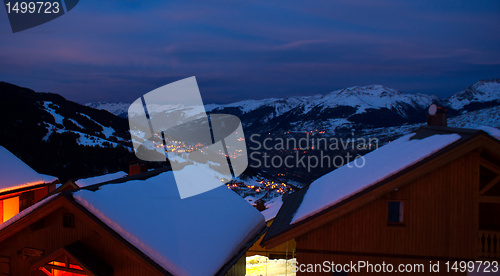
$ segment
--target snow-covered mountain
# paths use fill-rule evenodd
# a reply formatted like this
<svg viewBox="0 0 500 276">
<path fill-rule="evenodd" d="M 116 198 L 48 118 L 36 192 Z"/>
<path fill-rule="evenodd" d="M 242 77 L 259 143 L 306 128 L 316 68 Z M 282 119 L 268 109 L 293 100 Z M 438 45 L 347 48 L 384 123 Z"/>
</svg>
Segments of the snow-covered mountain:
<svg viewBox="0 0 500 276">
<path fill-rule="evenodd" d="M 437 96 L 432 96 L 421 94 L 404 94 L 396 90 L 380 85 L 371 85 L 367 86 L 356 86 L 340 90 L 334 91 L 325 95 L 290 97 L 282 99 L 249 100 L 223 105 L 211 105 L 206 109 L 215 110 L 229 108 L 237 108 L 243 113 L 248 113 L 264 106 L 273 106 L 275 116 L 279 116 L 295 108 L 301 107 L 305 114 L 313 110 L 324 110 L 330 108 L 335 108 L 341 106 L 349 106 L 355 109 L 354 114 L 360 114 L 366 112 L 371 109 L 395 109 L 405 117 L 407 107 L 418 108 L 426 107 L 434 101 L 438 99 Z"/>
<path fill-rule="evenodd" d="M 405 94 L 393 89 L 380 85 L 371 85 L 367 86 L 357 86 L 331 92 L 325 95 L 304 96 L 281 98 L 273 98 L 258 100 L 248 100 L 222 105 L 212 104 L 204 106 L 208 113 L 227 113 L 239 116 L 245 128 L 251 132 L 270 131 L 290 131 L 295 132 L 308 131 L 312 129 L 319 129 L 333 131 L 338 128 L 351 128 L 356 125 L 375 127 L 392 126 L 410 122 L 416 122 L 425 120 L 424 109 L 433 102 L 440 100 L 435 96 L 420 94 Z M 103 109 L 122 117 L 129 105 L 122 103 L 101 103 L 88 103 L 87 106 Z M 190 116 L 201 111 L 178 105 L 154 107 L 169 112 L 178 112 L 183 113 L 182 117 Z"/>
<path fill-rule="evenodd" d="M 449 116 L 455 116 L 464 112 L 500 105 L 500 80 L 490 80 L 488 81 L 480 81 L 466 89 L 446 99 L 440 99 L 436 96 L 421 94 L 408 94 L 380 85 L 358 86 L 342 89 L 323 95 L 290 97 L 284 98 L 271 98 L 259 100 L 248 100 L 225 104 L 212 104 L 204 106 L 208 113 L 227 113 L 236 115 L 241 119 L 246 131 L 251 133 L 274 132 L 291 132 L 324 131 L 330 134 L 357 129 L 391 127 L 426 122 L 426 108 L 435 101 L 449 109 Z M 123 115 L 129 105 L 122 103 L 90 103 L 89 106 L 105 109 L 117 115 Z M 156 107 L 160 109 L 168 109 L 168 112 L 179 112 L 187 116 L 191 116 L 200 110 L 193 110 L 188 107 L 173 105 L 171 106 Z"/>
<path fill-rule="evenodd" d="M 110 171 L 127 169 L 127 161 L 133 157 L 127 120 L 116 116 L 106 111 L 91 108 L 66 100 L 60 95 L 49 93 L 38 93 L 31 90 L 0 81 L 0 94 L 2 98 L 0 105 L 0 144 L 8 149 L 38 171 L 48 174 L 58 176 L 60 180 L 69 177 L 78 177 Z"/>
<path fill-rule="evenodd" d="M 76 143 L 79 145 L 105 147 L 130 147 L 129 142 L 129 137 L 126 133 L 126 129 L 120 129 L 110 120 L 103 121 L 101 118 L 92 117 L 84 113 L 85 111 L 80 112 L 76 111 L 69 113 L 67 109 L 51 101 L 39 101 L 40 105 L 40 110 L 51 115 L 41 123 L 45 126 L 47 132 L 41 140 L 46 142 L 50 141 L 55 133 L 59 134 L 68 133 L 77 135 Z"/>
<path fill-rule="evenodd" d="M 106 102 L 91 102 L 84 104 L 84 105 L 92 108 L 101 110 L 105 110 L 120 117 L 125 118 L 127 117 L 127 114 L 130 103 L 116 102 L 118 103 Z"/>
<path fill-rule="evenodd" d="M 245 127 L 252 131 L 290 131 L 299 132 L 319 129 L 334 132 L 338 128 L 351 128 L 356 125 L 360 125 L 371 127 L 394 126 L 409 122 L 417 122 L 423 114 L 423 110 L 433 102 L 439 99 L 435 96 L 416 94 L 404 94 L 396 90 L 380 85 L 371 85 L 367 86 L 357 86 L 335 91 L 324 95 L 297 97 L 291 97 L 280 99 L 251 100 L 216 106 L 214 105 L 207 106 L 207 110 L 214 113 L 231 113 L 240 117 Z"/>
<path fill-rule="evenodd" d="M 478 109 L 482 107 L 491 106 L 500 104 L 500 79 L 495 79 L 497 80 L 480 81 L 471 86 L 466 89 L 455 94 L 447 99 L 448 106 L 456 110 L 464 109 L 467 110 L 471 110 Z"/>
</svg>

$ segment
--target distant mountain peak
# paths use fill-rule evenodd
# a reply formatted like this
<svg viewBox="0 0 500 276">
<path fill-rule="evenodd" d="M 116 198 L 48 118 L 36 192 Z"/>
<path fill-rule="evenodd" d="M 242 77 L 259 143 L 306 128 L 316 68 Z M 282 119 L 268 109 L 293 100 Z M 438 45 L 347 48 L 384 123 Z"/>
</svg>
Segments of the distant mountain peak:
<svg viewBox="0 0 500 276">
<path fill-rule="evenodd" d="M 366 95 L 379 96 L 398 95 L 403 94 L 399 91 L 379 84 L 371 84 L 373 85 L 359 86 L 355 86 L 347 88 L 340 90 L 340 93 L 353 93 Z"/>
<path fill-rule="evenodd" d="M 481 80 L 472 85 L 465 89 L 455 94 L 448 99 L 449 106 L 456 110 L 461 109 L 468 106 L 472 104 L 476 104 L 481 103 L 483 104 L 488 103 L 500 102 L 500 79 L 493 79 L 491 80 Z"/>
<path fill-rule="evenodd" d="M 434 95 L 414 93 L 405 93 L 380 84 L 373 84 L 361 86 L 355 86 L 333 91 L 329 93 L 310 96 L 293 96 L 280 98 L 254 99 L 245 100 L 227 104 L 213 104 L 205 106 L 205 111 L 213 113 L 230 113 L 240 117 L 245 127 L 250 129 L 254 128 L 271 130 L 277 128 L 284 130 L 302 131 L 317 126 L 334 132 L 337 127 L 350 127 L 356 124 L 371 126 L 390 126 L 404 123 L 423 122 L 426 118 L 425 111 L 430 104 L 438 102 L 450 109 L 450 115 L 455 115 L 463 111 L 472 111 L 500 104 L 500 79 L 494 80 L 481 80 L 447 99 L 440 99 Z M 126 117 L 129 104 L 125 103 L 114 103 L 99 102 L 86 104 L 92 107 L 106 110 L 121 117 Z M 164 107 L 172 111 L 189 113 L 189 110 L 179 106 Z"/>
<path fill-rule="evenodd" d="M 105 110 L 120 117 L 125 118 L 127 117 L 127 114 L 130 103 L 118 102 L 108 102 L 99 101 L 95 102 L 89 102 L 83 105 L 97 109 L 104 110 Z"/>
</svg>

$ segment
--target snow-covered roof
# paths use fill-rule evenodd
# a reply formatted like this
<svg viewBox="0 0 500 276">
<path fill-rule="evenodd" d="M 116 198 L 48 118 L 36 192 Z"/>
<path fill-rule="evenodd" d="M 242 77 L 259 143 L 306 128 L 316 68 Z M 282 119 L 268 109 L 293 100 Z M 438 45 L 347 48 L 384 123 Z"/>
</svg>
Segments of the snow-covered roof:
<svg viewBox="0 0 500 276">
<path fill-rule="evenodd" d="M 122 178 L 128 175 L 126 172 L 120 171 L 121 172 L 112 173 L 98 176 L 80 179 L 74 182 L 80 188 L 92 185 Z"/>
<path fill-rule="evenodd" d="M 477 129 L 484 131 L 490 135 L 498 140 L 500 140 L 500 131 L 499 129 L 487 126 L 479 126 Z"/>
<path fill-rule="evenodd" d="M 291 222 L 293 224 L 320 212 L 386 178 L 414 164 L 428 156 L 440 150 L 461 138 L 458 134 L 435 135 L 422 139 L 409 139 L 415 134 L 408 134 L 382 147 L 367 154 L 363 157 L 364 161 L 360 159 L 354 164 L 354 161 L 337 169 L 330 173 L 323 176 L 311 183 L 304 197 Z"/>
<path fill-rule="evenodd" d="M 38 173 L 9 151 L 0 145 L 0 193 L 45 183 L 50 183 L 56 180 L 56 177 L 40 174 Z"/>
<path fill-rule="evenodd" d="M 172 172 L 166 172 L 145 180 L 134 180 L 118 184 L 103 185 L 95 192 L 83 189 L 74 192 L 73 196 L 77 202 L 95 215 L 111 228 L 166 270 L 176 275 L 214 275 L 265 226 L 264 217 L 256 210 L 235 193 L 225 186 L 221 186 L 202 194 L 185 199 L 180 199 L 174 177 Z"/>
<path fill-rule="evenodd" d="M 264 215 L 266 222 L 276 217 L 277 214 L 283 203 L 282 199 L 282 195 L 278 197 L 274 198 L 266 203 L 265 205 L 266 209 L 261 212 L 262 214 L 263 215 Z"/>
</svg>

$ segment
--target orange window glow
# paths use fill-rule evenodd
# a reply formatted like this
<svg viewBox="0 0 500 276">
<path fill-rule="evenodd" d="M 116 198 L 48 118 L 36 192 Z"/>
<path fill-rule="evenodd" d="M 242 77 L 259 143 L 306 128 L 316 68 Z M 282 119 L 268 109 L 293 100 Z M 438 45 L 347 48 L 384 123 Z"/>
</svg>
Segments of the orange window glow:
<svg viewBox="0 0 500 276">
<path fill-rule="evenodd" d="M 19 197 L 12 197 L 14 198 L 10 198 L 3 200 L 3 221 L 1 222 L 4 222 L 13 217 L 14 216 L 19 213 Z"/>
</svg>

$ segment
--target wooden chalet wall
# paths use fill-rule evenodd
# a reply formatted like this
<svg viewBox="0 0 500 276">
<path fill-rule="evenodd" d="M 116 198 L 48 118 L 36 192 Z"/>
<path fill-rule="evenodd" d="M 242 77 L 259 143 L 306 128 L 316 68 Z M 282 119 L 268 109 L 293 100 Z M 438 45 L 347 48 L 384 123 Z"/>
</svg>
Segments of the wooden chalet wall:
<svg viewBox="0 0 500 276">
<path fill-rule="evenodd" d="M 429 261 L 464 260 L 475 260 L 478 256 L 479 209 L 478 205 L 480 159 L 478 152 L 471 152 L 435 170 L 368 204 L 352 212 L 296 238 L 298 263 L 311 264 L 318 264 L 324 261 L 334 261 L 338 263 L 348 263 L 352 261 L 369 261 L 374 264 L 390 263 L 394 264 L 423 263 L 428 270 Z M 404 202 L 404 225 L 387 225 L 387 200 L 400 200 Z"/>
<path fill-rule="evenodd" d="M 4 264 L 10 271 L 10 276 L 23 275 L 46 275 L 29 270 L 30 266 L 38 260 L 65 246 L 77 241 L 83 242 L 88 249 L 113 268 L 115 276 L 138 276 L 163 275 L 148 262 L 135 253 L 132 249 L 125 245 L 115 236 L 103 228 L 96 222 L 64 198 L 60 197 L 42 207 L 42 213 L 35 211 L 28 216 L 29 222 L 19 221 L 25 225 L 20 231 L 9 237 L 5 237 L 7 231 L 3 231 L 4 235 L 0 235 L 0 260 L 10 260 L 10 264 Z M 27 257 L 17 253 L 25 248 L 30 248 L 44 251 L 43 257 Z M 63 227 L 63 217 L 66 213 L 74 216 L 74 228 Z M 9 226 L 15 228 L 20 223 Z"/>
</svg>

